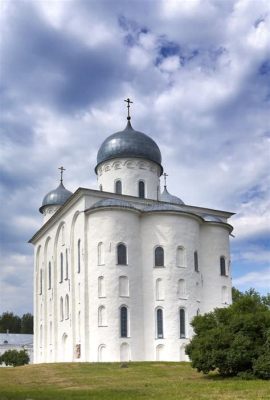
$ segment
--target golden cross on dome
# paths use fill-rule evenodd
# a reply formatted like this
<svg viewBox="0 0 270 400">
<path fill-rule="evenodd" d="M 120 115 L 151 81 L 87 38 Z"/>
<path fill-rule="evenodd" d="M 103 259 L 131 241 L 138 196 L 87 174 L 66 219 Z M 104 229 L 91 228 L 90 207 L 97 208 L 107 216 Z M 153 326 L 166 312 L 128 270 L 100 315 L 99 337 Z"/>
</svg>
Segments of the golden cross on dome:
<svg viewBox="0 0 270 400">
<path fill-rule="evenodd" d="M 130 120 L 131 119 L 130 114 L 130 109 L 129 111 L 130 107 L 130 104 L 134 103 L 128 98 L 125 100 L 124 101 L 128 103 L 127 105 L 128 111 L 128 115 L 127 120 Z"/>
<path fill-rule="evenodd" d="M 60 171 L 60 177 L 61 175 L 60 181 L 62 184 L 63 180 L 63 171 L 65 171 L 65 168 L 62 166 L 58 168 Z"/>
<path fill-rule="evenodd" d="M 167 173 L 163 173 L 164 179 L 164 184 L 165 188 L 167 185 L 166 182 L 167 184 L 167 179 L 165 179 L 169 176 L 168 175 Z"/>
</svg>

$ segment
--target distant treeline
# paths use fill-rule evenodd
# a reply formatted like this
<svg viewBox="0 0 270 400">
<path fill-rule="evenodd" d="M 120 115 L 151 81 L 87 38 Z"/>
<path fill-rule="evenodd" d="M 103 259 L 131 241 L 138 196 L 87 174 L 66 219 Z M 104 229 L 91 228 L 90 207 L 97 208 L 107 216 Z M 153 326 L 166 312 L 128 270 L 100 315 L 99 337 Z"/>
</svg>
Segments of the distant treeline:
<svg viewBox="0 0 270 400">
<path fill-rule="evenodd" d="M 20 317 L 16 315 L 11 312 L 4 312 L 0 317 L 0 333 L 5 333 L 7 332 L 12 333 L 33 334 L 33 316 L 31 313 L 27 313 Z"/>
</svg>

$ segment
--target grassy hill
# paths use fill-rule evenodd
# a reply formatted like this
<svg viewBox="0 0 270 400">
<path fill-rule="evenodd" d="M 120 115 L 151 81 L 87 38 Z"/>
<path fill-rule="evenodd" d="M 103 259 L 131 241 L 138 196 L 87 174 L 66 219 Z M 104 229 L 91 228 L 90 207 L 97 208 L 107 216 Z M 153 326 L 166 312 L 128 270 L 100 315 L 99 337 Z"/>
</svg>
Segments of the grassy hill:
<svg viewBox="0 0 270 400">
<path fill-rule="evenodd" d="M 246 381 L 238 379 L 223 379 L 214 375 L 207 377 L 195 372 L 188 363 L 167 363 L 163 362 L 149 363 L 139 363 L 129 363 L 127 368 L 121 368 L 119 363 L 70 363 L 30 365 L 21 367 L 0 369 L 0 400 L 45 400 L 49 399 L 60 400 L 83 400 L 87 399 L 94 400 L 119 400 L 150 399 L 161 400 L 198 400 L 203 399 L 207 400 L 232 399 L 255 400 L 270 399 L 270 382 L 258 380 Z"/>
</svg>

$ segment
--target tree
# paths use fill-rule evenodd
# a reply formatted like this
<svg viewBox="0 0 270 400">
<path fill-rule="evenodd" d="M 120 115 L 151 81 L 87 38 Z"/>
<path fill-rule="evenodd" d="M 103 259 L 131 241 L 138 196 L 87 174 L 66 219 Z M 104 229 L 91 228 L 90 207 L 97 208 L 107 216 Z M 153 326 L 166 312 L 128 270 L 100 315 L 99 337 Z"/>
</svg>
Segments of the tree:
<svg viewBox="0 0 270 400">
<path fill-rule="evenodd" d="M 33 334 L 33 315 L 29 313 L 27 313 L 23 315 L 21 319 L 21 333 L 28 334 Z"/>
<path fill-rule="evenodd" d="M 19 366 L 30 363 L 29 362 L 29 357 L 26 351 L 27 350 L 16 351 L 18 350 L 8 350 L 1 356 L 0 357 L 0 363 L 5 363 L 6 365 Z"/>
<path fill-rule="evenodd" d="M 216 370 L 223 376 L 233 376 L 247 372 L 270 380 L 270 310 L 260 295 L 252 289 L 245 293 L 238 293 L 232 305 L 226 308 L 216 309 L 214 311 L 204 315 L 195 317 L 192 322 L 195 334 L 189 345 L 186 347 L 186 351 L 190 358 L 194 368 L 207 374 L 211 371 Z"/>
<path fill-rule="evenodd" d="M 4 312 L 0 317 L 0 333 L 5 333 L 8 331 L 7 330 L 11 333 L 20 333 L 21 329 L 21 320 L 19 316 L 15 315 L 11 312 Z"/>
</svg>

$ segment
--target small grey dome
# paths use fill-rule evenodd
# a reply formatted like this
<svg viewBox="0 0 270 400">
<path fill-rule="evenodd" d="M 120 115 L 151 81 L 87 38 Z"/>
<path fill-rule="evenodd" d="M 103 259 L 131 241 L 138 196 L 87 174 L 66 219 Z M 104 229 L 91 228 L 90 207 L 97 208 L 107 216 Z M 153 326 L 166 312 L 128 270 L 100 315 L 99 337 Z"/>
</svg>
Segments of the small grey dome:
<svg viewBox="0 0 270 400">
<path fill-rule="evenodd" d="M 107 207 L 115 207 L 126 208 L 130 208 L 135 209 L 135 208 L 132 203 L 129 202 L 124 200 L 108 198 L 109 199 L 104 199 L 100 200 L 90 207 L 90 209 L 93 209 Z"/>
<path fill-rule="evenodd" d="M 105 161 L 120 157 L 131 157 L 147 159 L 156 163 L 161 166 L 161 174 L 163 171 L 161 164 L 161 153 L 159 148 L 155 141 L 145 134 L 141 132 L 134 130 L 131 125 L 129 120 L 126 127 L 123 131 L 117 132 L 109 136 L 102 144 L 98 152 L 97 157 L 97 165 L 94 171 L 96 171 L 99 164 Z"/>
<path fill-rule="evenodd" d="M 171 203 L 173 204 L 184 205 L 184 203 L 181 199 L 176 196 L 170 194 L 165 185 L 164 190 L 160 197 L 160 201 Z"/>
<path fill-rule="evenodd" d="M 73 193 L 67 190 L 64 186 L 62 182 L 60 182 L 59 186 L 55 189 L 51 191 L 45 196 L 43 200 L 42 205 L 39 210 L 42 214 L 43 212 L 44 207 L 52 205 L 63 205 Z"/>
</svg>

